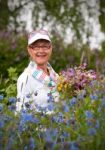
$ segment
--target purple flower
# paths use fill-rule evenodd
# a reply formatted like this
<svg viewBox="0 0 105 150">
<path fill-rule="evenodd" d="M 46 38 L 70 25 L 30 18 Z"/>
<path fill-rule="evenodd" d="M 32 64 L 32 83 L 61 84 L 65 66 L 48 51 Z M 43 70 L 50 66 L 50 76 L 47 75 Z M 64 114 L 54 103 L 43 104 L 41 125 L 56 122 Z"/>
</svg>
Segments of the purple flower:
<svg viewBox="0 0 105 150">
<path fill-rule="evenodd" d="M 69 77 L 73 77 L 75 74 L 75 70 L 72 68 L 68 68 L 67 71 Z"/>
</svg>

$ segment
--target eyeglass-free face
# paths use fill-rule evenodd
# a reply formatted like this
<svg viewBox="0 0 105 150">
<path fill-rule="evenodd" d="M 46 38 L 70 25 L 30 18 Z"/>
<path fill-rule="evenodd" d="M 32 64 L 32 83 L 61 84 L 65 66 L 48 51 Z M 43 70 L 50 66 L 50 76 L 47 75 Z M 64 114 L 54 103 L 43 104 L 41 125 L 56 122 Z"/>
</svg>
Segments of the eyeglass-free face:
<svg viewBox="0 0 105 150">
<path fill-rule="evenodd" d="M 39 65 L 43 65 L 47 64 L 47 63 L 49 60 L 52 53 L 52 46 L 50 42 L 45 40 L 39 40 L 37 41 L 31 45 L 29 46 L 28 47 L 28 51 L 31 57 L 37 64 L 37 65 L 41 66 Z"/>
</svg>

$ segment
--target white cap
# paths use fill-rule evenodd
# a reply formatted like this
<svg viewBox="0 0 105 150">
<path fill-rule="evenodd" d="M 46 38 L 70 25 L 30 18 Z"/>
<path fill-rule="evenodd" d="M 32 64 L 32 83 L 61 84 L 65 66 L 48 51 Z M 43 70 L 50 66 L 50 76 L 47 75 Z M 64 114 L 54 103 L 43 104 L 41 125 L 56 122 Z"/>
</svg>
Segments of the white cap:
<svg viewBox="0 0 105 150">
<path fill-rule="evenodd" d="M 51 42 L 51 40 L 47 31 L 42 29 L 39 30 L 30 32 L 28 36 L 28 45 L 29 45 L 36 41 L 40 39 L 43 39 L 48 41 Z"/>
</svg>

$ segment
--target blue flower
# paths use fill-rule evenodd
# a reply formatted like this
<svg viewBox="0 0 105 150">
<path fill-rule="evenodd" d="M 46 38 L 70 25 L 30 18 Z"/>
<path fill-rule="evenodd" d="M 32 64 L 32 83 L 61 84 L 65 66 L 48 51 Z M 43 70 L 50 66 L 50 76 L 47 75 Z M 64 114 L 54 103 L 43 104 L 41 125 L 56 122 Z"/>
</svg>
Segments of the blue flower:
<svg viewBox="0 0 105 150">
<path fill-rule="evenodd" d="M 10 97 L 9 100 L 10 103 L 16 103 L 16 98 L 14 97 Z"/>
<path fill-rule="evenodd" d="M 87 125 L 89 126 L 93 126 L 93 122 L 91 120 L 87 120 Z"/>
<path fill-rule="evenodd" d="M 48 106 L 48 110 L 51 111 L 55 110 L 53 109 L 55 108 L 53 103 L 50 103 Z"/>
<path fill-rule="evenodd" d="M 25 114 L 22 114 L 21 118 L 22 116 L 22 120 L 26 121 L 24 122 L 32 121 L 33 119 L 32 115 L 28 113 L 23 113 Z"/>
<path fill-rule="evenodd" d="M 83 100 L 86 95 L 86 90 L 81 90 L 80 93 L 79 93 L 77 98 L 80 100 Z"/>
<path fill-rule="evenodd" d="M 32 150 L 36 149 L 34 148 L 36 147 L 34 138 L 31 137 L 29 140 L 29 148 Z"/>
<path fill-rule="evenodd" d="M 31 96 L 30 92 L 29 94 L 26 94 L 26 98 L 30 98 Z"/>
<path fill-rule="evenodd" d="M 103 97 L 102 100 L 102 106 L 105 107 L 105 99 Z"/>
<path fill-rule="evenodd" d="M 8 141 L 7 148 L 5 149 L 9 150 L 12 149 L 13 141 L 14 143 L 14 138 L 12 137 L 10 137 Z"/>
<path fill-rule="evenodd" d="M 18 127 L 19 134 L 20 133 L 22 133 L 25 129 L 25 123 L 20 121 L 20 123 Z"/>
<path fill-rule="evenodd" d="M 71 100 L 70 98 L 70 106 L 74 106 L 76 104 L 77 100 L 74 96 Z"/>
<path fill-rule="evenodd" d="M 48 141 L 52 141 L 52 137 L 50 133 L 50 130 L 48 128 L 45 132 L 45 140 Z"/>
<path fill-rule="evenodd" d="M 21 117 L 21 119 L 24 123 L 28 122 L 32 122 L 38 124 L 39 122 L 40 121 L 31 114 L 29 113 L 23 113 Z"/>
<path fill-rule="evenodd" d="M 4 96 L 2 95 L 0 95 L 0 100 L 3 100 Z"/>
<path fill-rule="evenodd" d="M 89 128 L 88 130 L 88 134 L 91 135 L 95 135 L 96 133 L 96 129 L 94 128 Z"/>
<path fill-rule="evenodd" d="M 85 111 L 86 118 L 89 119 L 93 118 L 93 113 L 92 112 L 87 110 L 88 111 Z"/>
<path fill-rule="evenodd" d="M 25 145 L 24 150 L 28 150 L 28 147 L 26 146 Z"/>
<path fill-rule="evenodd" d="M 64 112 L 68 112 L 69 110 L 69 106 L 66 104 L 63 105 L 63 110 Z"/>
<path fill-rule="evenodd" d="M 5 123 L 4 124 L 4 120 L 0 120 L 0 128 L 3 128 Z"/>
<path fill-rule="evenodd" d="M 70 136 L 71 135 L 67 132 L 65 131 L 63 131 L 62 135 L 66 138 Z"/>
<path fill-rule="evenodd" d="M 33 123 L 38 124 L 41 122 L 36 118 L 34 117 L 32 121 Z"/>
<path fill-rule="evenodd" d="M 98 130 L 100 126 L 100 124 L 99 120 L 96 120 L 96 125 L 95 126 Z"/>
<path fill-rule="evenodd" d="M 53 95 L 52 97 L 52 93 L 48 93 L 47 95 L 48 97 L 47 102 L 50 103 L 48 102 L 53 102 L 54 100 Z"/>
<path fill-rule="evenodd" d="M 79 147 L 77 143 L 73 141 L 74 142 L 70 142 L 70 150 L 79 150 Z"/>
<path fill-rule="evenodd" d="M 31 106 L 29 102 L 25 102 L 25 106 L 28 110 Z"/>
<path fill-rule="evenodd" d="M 58 133 L 58 130 L 57 129 L 53 129 L 51 130 L 51 134 L 53 137 L 57 137 Z"/>
<path fill-rule="evenodd" d="M 7 107 L 10 109 L 8 110 L 15 111 L 16 110 L 16 106 L 15 105 L 11 105 Z"/>
<path fill-rule="evenodd" d="M 58 115 L 58 121 L 59 123 L 63 123 L 64 121 L 64 117 L 62 113 L 60 112 Z"/>
<path fill-rule="evenodd" d="M 56 116 L 52 116 L 51 118 L 52 122 L 56 122 L 57 124 L 58 120 L 58 117 Z"/>
<path fill-rule="evenodd" d="M 0 113 L 3 109 L 3 104 L 0 104 Z"/>
<path fill-rule="evenodd" d="M 98 95 L 94 94 L 91 94 L 90 97 L 91 100 L 98 100 Z"/>
</svg>

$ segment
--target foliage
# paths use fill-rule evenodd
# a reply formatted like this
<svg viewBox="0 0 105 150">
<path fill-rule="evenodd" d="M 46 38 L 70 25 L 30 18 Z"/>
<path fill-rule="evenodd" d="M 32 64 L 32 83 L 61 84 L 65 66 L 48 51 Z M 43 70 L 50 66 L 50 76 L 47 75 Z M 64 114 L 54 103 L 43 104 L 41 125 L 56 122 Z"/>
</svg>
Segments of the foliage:
<svg viewBox="0 0 105 150">
<path fill-rule="evenodd" d="M 20 74 L 21 70 L 25 67 L 25 64 L 27 64 L 27 59 L 26 55 L 27 57 L 26 46 L 26 35 L 24 32 L 22 35 L 18 34 L 14 34 L 14 32 L 10 31 L 2 30 L 4 31 L 0 31 L 0 50 L 1 48 L 0 55 L 0 60 L 2 65 L 0 65 L 1 74 L 3 79 L 8 77 L 7 74 L 8 76 L 7 69 L 10 67 L 17 67 L 17 70 Z M 21 65 L 20 63 L 21 61 Z"/>
<path fill-rule="evenodd" d="M 16 73 L 16 68 L 14 68 L 10 67 L 8 70 L 8 78 L 6 79 L 5 80 L 3 84 L 2 82 L 2 78 L 0 82 L 2 83 L 0 88 L 1 89 L 0 92 L 1 93 L 5 95 L 6 97 L 15 96 L 16 96 L 16 84 L 18 76 L 17 71 Z"/>
<path fill-rule="evenodd" d="M 105 137 L 104 133 L 105 127 L 105 77 L 101 75 L 99 78 L 93 78 L 95 80 L 89 80 L 89 82 L 85 82 L 85 86 L 77 90 L 77 95 L 66 95 L 66 97 L 62 99 L 62 95 L 65 95 L 65 91 L 60 92 L 61 96 L 59 103 L 55 103 L 49 102 L 49 106 L 46 112 L 46 108 L 40 108 L 39 112 L 30 109 L 30 105 L 26 105 L 26 109 L 19 112 L 16 111 L 16 107 L 15 102 L 16 104 L 17 99 L 11 95 L 11 97 L 0 95 L 0 147 L 3 149 L 16 149 L 20 148 L 22 150 L 32 149 L 41 150 L 45 149 L 56 150 L 63 149 L 70 150 L 68 149 L 75 150 L 73 149 L 80 150 L 94 150 L 92 149 L 99 150 L 103 150 L 105 146 Z M 90 73 L 89 71 L 84 71 L 84 77 L 87 81 L 87 72 Z M 16 74 L 11 72 L 15 72 L 15 70 L 11 69 L 10 70 L 10 76 Z M 68 79 L 66 80 L 70 83 L 73 78 Z M 68 72 L 66 72 L 64 77 L 68 76 Z M 78 85 L 80 82 L 77 78 L 74 80 L 78 81 Z M 84 68 L 78 67 L 80 71 Z M 79 78 L 79 80 L 82 74 L 78 74 Z M 72 90 L 70 84 L 69 85 L 71 90 Z M 12 93 L 9 90 L 8 93 Z M 78 72 L 78 69 L 75 70 Z M 15 80 L 14 78 L 11 79 Z"/>
</svg>

